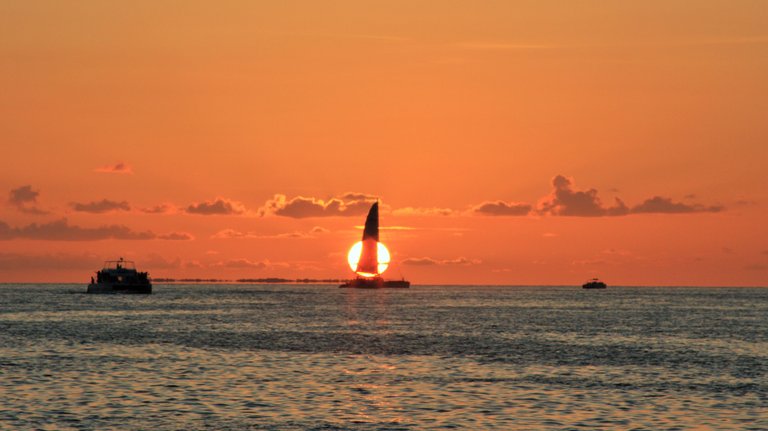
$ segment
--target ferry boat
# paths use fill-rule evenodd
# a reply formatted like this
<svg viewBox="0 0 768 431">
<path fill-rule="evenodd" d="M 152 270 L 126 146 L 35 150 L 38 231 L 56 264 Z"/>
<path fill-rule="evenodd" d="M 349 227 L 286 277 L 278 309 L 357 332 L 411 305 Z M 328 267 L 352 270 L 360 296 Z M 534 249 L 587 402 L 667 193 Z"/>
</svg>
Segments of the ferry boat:
<svg viewBox="0 0 768 431">
<path fill-rule="evenodd" d="M 587 289 L 604 289 L 608 286 L 603 282 L 596 278 L 593 278 L 582 285 L 582 288 Z"/>
<path fill-rule="evenodd" d="M 118 260 L 114 261 L 105 261 L 102 269 L 96 272 L 96 277 L 91 277 L 91 282 L 88 286 L 87 293 L 92 293 L 96 294 L 103 293 L 148 294 L 152 294 L 152 287 L 148 272 L 140 272 L 136 270 L 134 261 L 125 261 L 122 257 Z"/>
</svg>

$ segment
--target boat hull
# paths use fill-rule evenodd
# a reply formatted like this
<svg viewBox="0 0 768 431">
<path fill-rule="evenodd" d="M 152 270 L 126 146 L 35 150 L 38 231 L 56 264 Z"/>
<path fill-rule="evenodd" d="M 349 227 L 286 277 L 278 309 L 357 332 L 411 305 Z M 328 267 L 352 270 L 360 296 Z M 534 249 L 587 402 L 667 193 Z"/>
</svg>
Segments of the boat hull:
<svg viewBox="0 0 768 431">
<path fill-rule="evenodd" d="M 582 288 L 587 289 L 604 289 L 608 286 L 605 283 L 601 282 L 589 282 L 591 283 L 586 283 L 582 285 Z"/>
<path fill-rule="evenodd" d="M 410 288 L 410 282 L 406 280 L 384 280 L 378 276 L 374 278 L 356 278 L 344 283 L 339 286 L 341 288 L 374 289 L 387 288 Z"/>
<path fill-rule="evenodd" d="M 93 283 L 88 285 L 86 293 L 93 294 L 152 294 L 152 286 L 150 283 L 146 284 L 111 283 Z"/>
</svg>

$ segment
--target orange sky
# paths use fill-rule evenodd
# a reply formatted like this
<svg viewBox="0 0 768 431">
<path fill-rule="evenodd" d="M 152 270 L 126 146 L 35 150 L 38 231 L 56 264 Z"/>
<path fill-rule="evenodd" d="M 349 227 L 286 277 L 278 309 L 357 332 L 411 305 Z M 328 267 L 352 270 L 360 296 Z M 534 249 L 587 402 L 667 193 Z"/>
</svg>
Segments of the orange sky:
<svg viewBox="0 0 768 431">
<path fill-rule="evenodd" d="M 403 1 L 53 2 L 7 1 L 0 3 L 0 180 L 0 281 L 86 281 L 103 260 L 125 256 L 156 277 L 258 277 L 343 278 L 351 275 L 344 256 L 357 239 L 371 197 L 382 199 L 382 225 L 405 228 L 381 232 L 394 257 L 387 276 L 404 276 L 418 283 L 571 284 L 599 275 L 610 284 L 713 285 L 768 285 L 768 234 L 765 224 L 768 154 L 768 2 L 759 1 L 544 2 L 540 1 L 435 2 Z"/>
</svg>

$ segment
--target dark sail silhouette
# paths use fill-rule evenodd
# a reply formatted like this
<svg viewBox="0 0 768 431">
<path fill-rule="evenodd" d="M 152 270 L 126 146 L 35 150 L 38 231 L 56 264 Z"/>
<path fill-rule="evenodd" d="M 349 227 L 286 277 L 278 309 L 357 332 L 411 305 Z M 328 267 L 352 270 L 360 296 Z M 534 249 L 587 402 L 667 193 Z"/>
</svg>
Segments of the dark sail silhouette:
<svg viewBox="0 0 768 431">
<path fill-rule="evenodd" d="M 384 280 L 380 275 L 378 268 L 379 218 L 379 205 L 377 200 L 370 209 L 366 219 L 362 240 L 362 245 L 361 254 L 355 270 L 358 276 L 354 279 L 339 286 L 342 288 L 406 288 L 410 287 L 410 282 L 404 279 L 400 280 Z"/>
<path fill-rule="evenodd" d="M 378 252 L 379 230 L 378 203 L 377 201 L 370 209 L 366 220 L 362 240 L 362 246 L 361 255 L 357 265 L 356 272 L 371 276 L 378 275 Z"/>
</svg>

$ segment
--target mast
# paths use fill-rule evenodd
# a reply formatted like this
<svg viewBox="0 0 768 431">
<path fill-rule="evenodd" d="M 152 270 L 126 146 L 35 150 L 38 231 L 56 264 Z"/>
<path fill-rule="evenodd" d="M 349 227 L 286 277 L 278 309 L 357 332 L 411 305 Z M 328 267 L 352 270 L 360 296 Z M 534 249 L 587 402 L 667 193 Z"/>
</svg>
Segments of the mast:
<svg viewBox="0 0 768 431">
<path fill-rule="evenodd" d="M 362 248 L 360 258 L 358 262 L 356 272 L 373 275 L 378 275 L 378 251 L 379 231 L 378 200 L 371 207 L 367 216 L 362 239 Z"/>
</svg>

